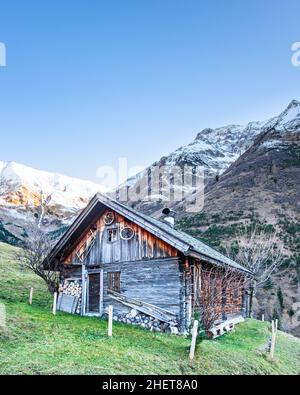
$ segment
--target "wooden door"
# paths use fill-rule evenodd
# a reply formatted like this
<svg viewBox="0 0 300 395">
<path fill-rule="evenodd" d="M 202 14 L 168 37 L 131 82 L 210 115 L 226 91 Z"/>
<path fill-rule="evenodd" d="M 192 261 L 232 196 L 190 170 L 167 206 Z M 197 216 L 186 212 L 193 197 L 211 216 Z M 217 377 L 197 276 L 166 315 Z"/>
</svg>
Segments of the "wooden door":
<svg viewBox="0 0 300 395">
<path fill-rule="evenodd" d="M 100 313 L 100 273 L 92 273 L 94 274 L 89 274 L 89 280 L 88 299 L 88 312 L 91 313 Z"/>
</svg>

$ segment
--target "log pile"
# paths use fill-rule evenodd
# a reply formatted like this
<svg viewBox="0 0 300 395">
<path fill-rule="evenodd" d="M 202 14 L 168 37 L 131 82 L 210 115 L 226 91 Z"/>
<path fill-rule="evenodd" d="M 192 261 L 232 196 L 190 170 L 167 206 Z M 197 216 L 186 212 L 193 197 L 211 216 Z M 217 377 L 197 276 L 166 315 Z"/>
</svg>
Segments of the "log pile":
<svg viewBox="0 0 300 395">
<path fill-rule="evenodd" d="M 137 325 L 154 332 L 168 332 L 174 334 L 178 334 L 177 322 L 164 322 L 157 319 L 149 315 L 139 312 L 135 309 L 131 309 L 131 311 L 125 314 L 115 314 L 112 318 L 116 321 L 128 324 Z"/>
<path fill-rule="evenodd" d="M 62 285 L 61 283 L 60 289 L 60 293 L 61 292 L 67 295 L 76 296 L 79 298 L 78 303 L 76 309 L 76 314 L 80 314 L 81 308 L 81 298 L 82 288 L 81 284 L 79 280 L 65 280 Z"/>
</svg>

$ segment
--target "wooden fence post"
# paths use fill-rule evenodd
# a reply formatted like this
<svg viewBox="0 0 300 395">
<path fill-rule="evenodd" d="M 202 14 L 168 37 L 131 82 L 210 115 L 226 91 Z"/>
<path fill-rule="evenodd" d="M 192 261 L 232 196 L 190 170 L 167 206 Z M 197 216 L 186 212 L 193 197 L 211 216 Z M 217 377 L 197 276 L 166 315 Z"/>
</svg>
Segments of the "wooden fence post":
<svg viewBox="0 0 300 395">
<path fill-rule="evenodd" d="M 108 308 L 108 336 L 110 337 L 112 336 L 112 332 L 113 316 L 113 307 L 111 304 Z"/>
<path fill-rule="evenodd" d="M 275 348 L 276 338 L 276 334 L 277 330 L 276 329 L 276 325 L 273 319 L 272 322 L 272 332 L 271 339 L 270 356 L 272 361 L 274 357 Z"/>
<path fill-rule="evenodd" d="M 195 320 L 194 323 L 192 331 L 192 338 L 190 350 L 189 356 L 190 360 L 193 360 L 195 352 L 196 341 L 198 330 L 198 320 Z"/>
<path fill-rule="evenodd" d="M 262 314 L 262 321 L 266 320 L 264 318 L 264 314 Z"/>
<path fill-rule="evenodd" d="M 32 305 L 33 293 L 33 287 L 30 287 L 29 303 L 31 305 Z"/>
<path fill-rule="evenodd" d="M 57 314 L 56 313 L 57 299 L 57 292 L 54 292 L 53 301 L 53 315 Z"/>
<path fill-rule="evenodd" d="M 102 318 L 103 315 L 103 298 L 104 282 L 104 272 L 102 268 L 100 271 L 100 290 L 99 307 L 99 313 Z"/>
</svg>

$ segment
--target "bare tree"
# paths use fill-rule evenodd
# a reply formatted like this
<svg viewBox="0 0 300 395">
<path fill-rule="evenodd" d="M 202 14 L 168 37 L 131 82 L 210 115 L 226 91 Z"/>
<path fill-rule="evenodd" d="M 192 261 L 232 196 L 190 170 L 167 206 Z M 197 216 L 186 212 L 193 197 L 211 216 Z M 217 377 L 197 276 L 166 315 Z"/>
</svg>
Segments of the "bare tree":
<svg viewBox="0 0 300 395">
<path fill-rule="evenodd" d="M 244 227 L 237 233 L 235 242 L 236 246 L 236 249 L 230 248 L 229 253 L 233 258 L 253 273 L 254 279 L 250 281 L 250 290 L 249 313 L 250 317 L 252 314 L 253 298 L 257 289 L 263 286 L 280 267 L 282 265 L 284 257 L 283 246 L 275 232 L 270 232 L 265 229 L 251 228 Z"/>
<path fill-rule="evenodd" d="M 49 270 L 50 266 L 48 257 L 53 245 L 53 241 L 49 235 L 44 230 L 40 228 L 38 222 L 34 222 L 27 226 L 26 231 L 27 235 L 23 237 L 22 243 L 22 247 L 18 252 L 16 258 L 22 268 L 28 268 L 45 281 L 50 292 L 53 293 L 58 290 L 58 280 L 59 282 L 58 274 L 59 264 L 57 264 Z"/>
<path fill-rule="evenodd" d="M 242 292 L 248 282 L 247 275 L 228 265 L 221 266 L 209 265 L 205 265 L 196 266 L 195 279 L 195 286 L 194 311 L 200 314 L 201 323 L 207 334 L 217 320 L 222 319 L 226 313 L 227 308 L 230 307 L 230 311 L 240 312 L 243 307 L 242 304 Z"/>
<path fill-rule="evenodd" d="M 43 222 L 46 210 L 46 206 L 51 202 L 51 195 L 45 196 L 40 192 L 38 212 L 34 217 L 33 221 L 28 218 L 25 235 L 22 239 L 22 247 L 17 254 L 16 258 L 21 267 L 30 269 L 31 270 L 45 281 L 50 292 L 53 293 L 57 290 L 59 281 L 58 274 L 59 264 L 57 263 L 51 266 L 51 271 L 50 269 L 49 254 L 55 242 L 51 237 L 43 225 Z"/>
</svg>

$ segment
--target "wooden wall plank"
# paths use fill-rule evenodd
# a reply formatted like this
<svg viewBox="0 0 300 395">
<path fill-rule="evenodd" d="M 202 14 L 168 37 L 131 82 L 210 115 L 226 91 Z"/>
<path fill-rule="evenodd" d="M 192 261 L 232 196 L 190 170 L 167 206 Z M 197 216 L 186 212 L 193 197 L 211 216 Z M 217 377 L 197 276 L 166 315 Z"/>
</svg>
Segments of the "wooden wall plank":
<svg viewBox="0 0 300 395">
<path fill-rule="evenodd" d="M 103 219 L 107 211 L 105 211 L 91 227 L 95 228 L 96 235 L 96 239 L 90 252 L 84 263 L 88 264 L 104 262 L 104 263 L 134 261 L 138 260 L 172 256 L 176 257 L 178 254 L 177 250 L 163 241 L 137 225 L 127 220 L 119 214 L 115 213 L 115 222 L 109 226 L 105 226 Z M 90 228 L 86 232 L 82 237 L 65 260 L 65 263 L 74 263 L 78 261 L 78 256 L 76 252 L 82 252 L 88 243 L 90 236 Z M 120 229 L 125 226 L 129 226 L 134 229 L 135 235 L 131 240 L 124 240 L 120 238 Z M 116 242 L 108 243 L 107 232 L 110 227 L 117 227 L 118 238 Z"/>
</svg>

